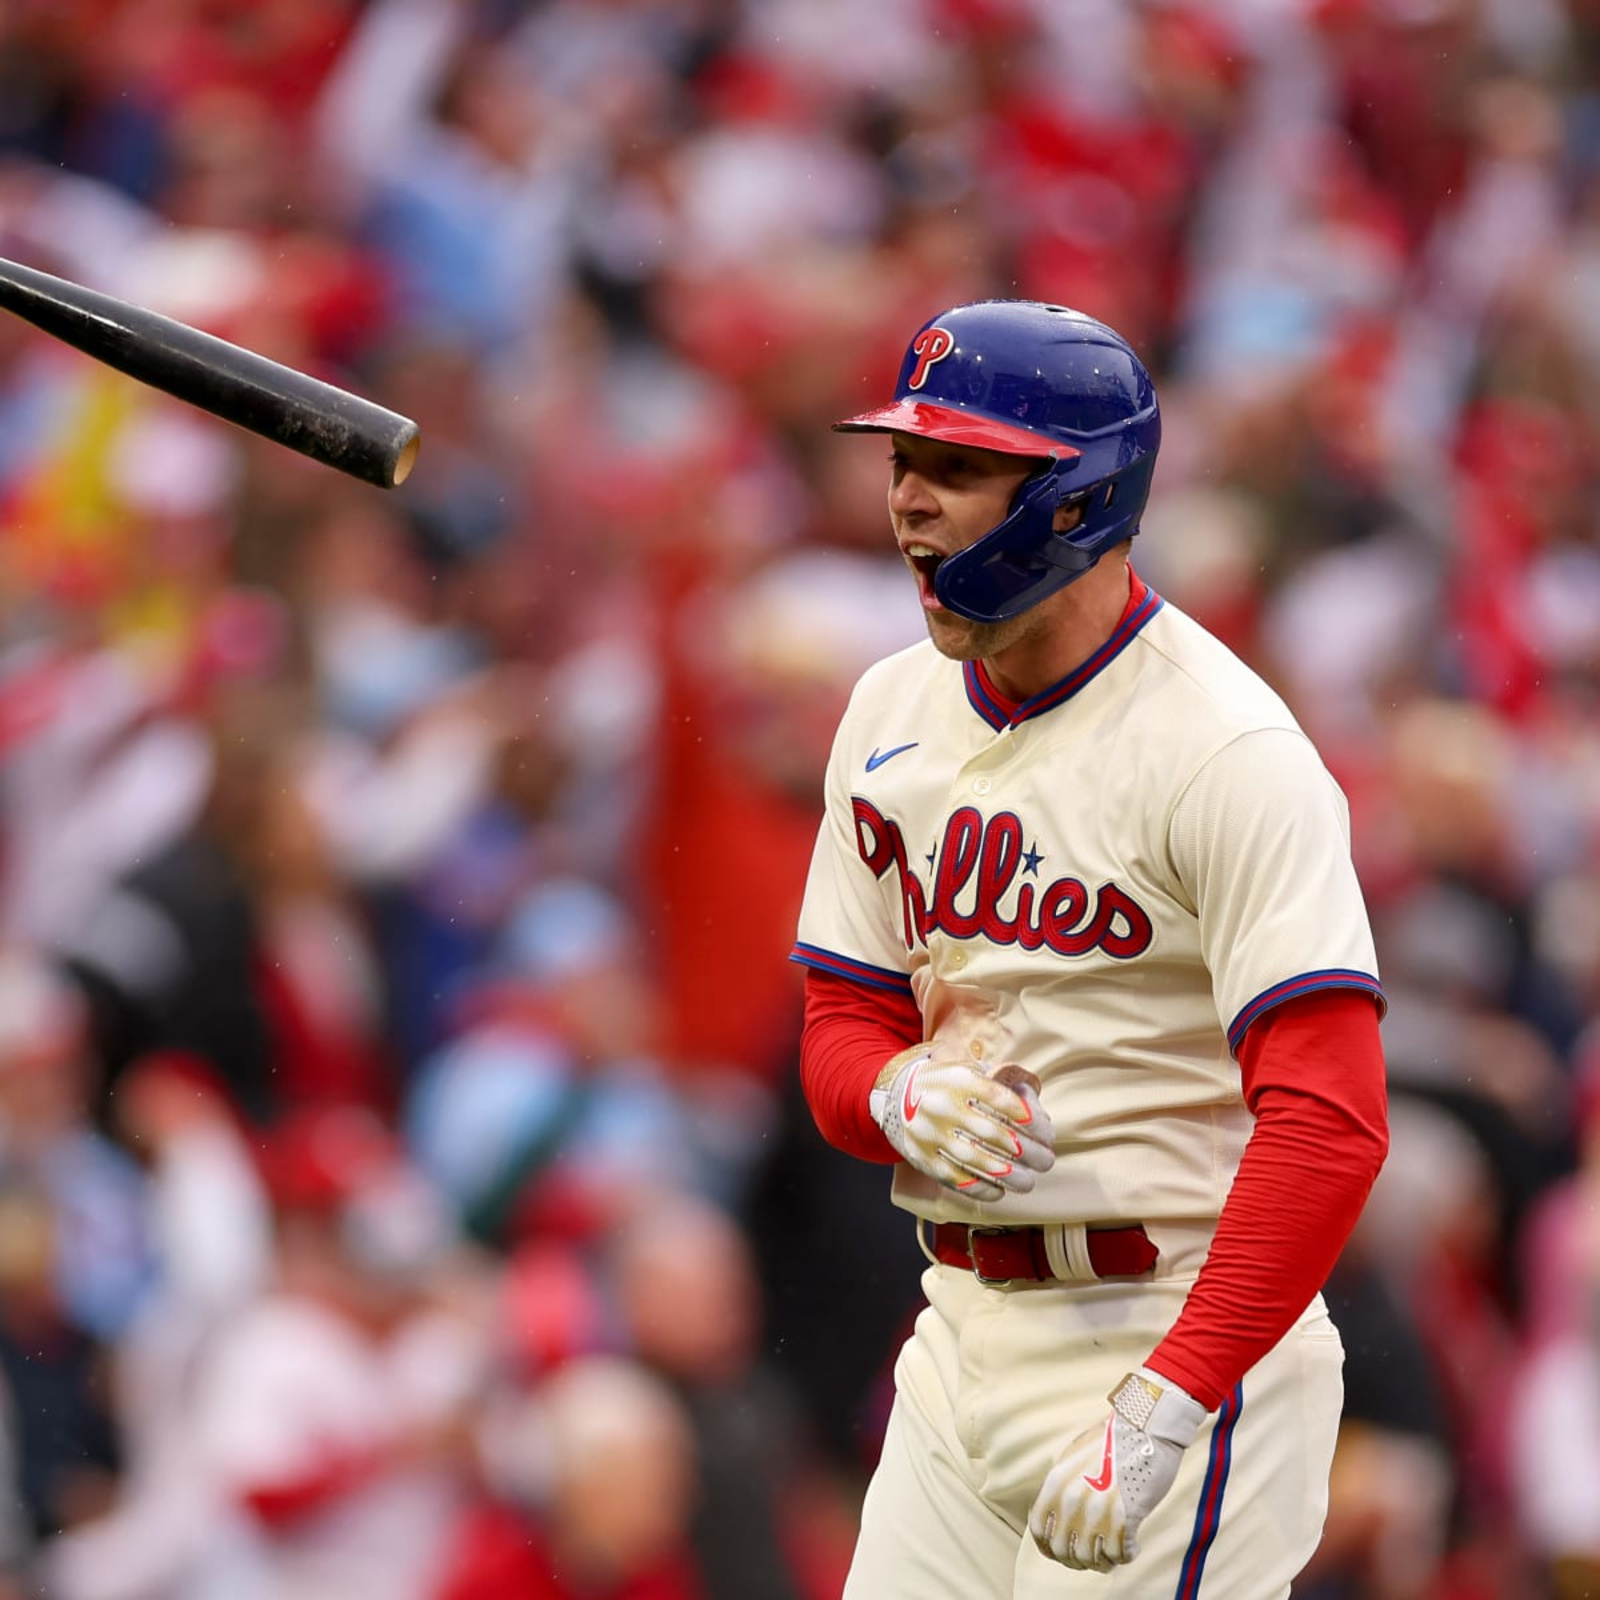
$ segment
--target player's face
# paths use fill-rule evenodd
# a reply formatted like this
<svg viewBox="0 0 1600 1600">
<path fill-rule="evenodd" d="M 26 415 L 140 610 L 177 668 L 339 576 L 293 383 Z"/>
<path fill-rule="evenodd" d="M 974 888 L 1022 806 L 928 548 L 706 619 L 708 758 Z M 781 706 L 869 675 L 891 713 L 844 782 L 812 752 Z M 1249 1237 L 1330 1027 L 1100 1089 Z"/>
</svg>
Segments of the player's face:
<svg viewBox="0 0 1600 1600">
<path fill-rule="evenodd" d="M 990 659 L 1038 628 L 1042 621 L 1031 611 L 999 623 L 981 623 L 959 616 L 940 605 L 934 590 L 934 574 L 941 560 L 968 547 L 1003 520 L 1020 485 L 1038 466 L 1029 458 L 896 432 L 891 435 L 891 479 L 888 502 L 894 534 L 903 558 L 916 577 L 932 643 L 945 655 L 958 660 Z"/>
</svg>

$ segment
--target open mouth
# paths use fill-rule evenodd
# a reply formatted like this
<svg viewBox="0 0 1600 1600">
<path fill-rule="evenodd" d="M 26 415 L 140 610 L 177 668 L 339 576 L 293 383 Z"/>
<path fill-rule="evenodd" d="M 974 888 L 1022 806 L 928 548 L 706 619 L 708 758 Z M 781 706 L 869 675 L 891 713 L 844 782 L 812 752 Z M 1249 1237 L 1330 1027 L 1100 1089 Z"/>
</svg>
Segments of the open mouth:
<svg viewBox="0 0 1600 1600">
<path fill-rule="evenodd" d="M 934 577 L 945 557 L 925 545 L 911 544 L 905 548 L 904 555 L 907 562 L 917 576 L 922 603 L 926 609 L 938 605 L 934 589 Z"/>
</svg>

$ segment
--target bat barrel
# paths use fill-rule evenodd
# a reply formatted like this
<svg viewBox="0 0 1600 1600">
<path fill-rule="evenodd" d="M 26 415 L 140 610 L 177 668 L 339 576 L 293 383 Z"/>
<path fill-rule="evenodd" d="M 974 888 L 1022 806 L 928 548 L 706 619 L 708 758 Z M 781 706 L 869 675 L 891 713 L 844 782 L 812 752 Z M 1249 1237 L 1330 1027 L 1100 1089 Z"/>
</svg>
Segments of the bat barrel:
<svg viewBox="0 0 1600 1600">
<path fill-rule="evenodd" d="M 13 262 L 0 260 L 0 306 L 117 371 L 354 477 L 384 488 L 393 488 L 408 477 L 420 448 L 420 434 L 415 422 L 359 396 L 154 311 Z"/>
</svg>

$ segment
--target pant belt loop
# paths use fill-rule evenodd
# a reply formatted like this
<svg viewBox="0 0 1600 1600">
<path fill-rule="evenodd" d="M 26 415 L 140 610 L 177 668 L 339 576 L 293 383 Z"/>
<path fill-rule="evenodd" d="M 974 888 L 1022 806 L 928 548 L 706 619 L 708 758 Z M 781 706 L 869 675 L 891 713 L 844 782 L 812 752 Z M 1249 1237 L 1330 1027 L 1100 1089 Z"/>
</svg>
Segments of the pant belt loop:
<svg viewBox="0 0 1600 1600">
<path fill-rule="evenodd" d="M 1065 1281 L 1094 1281 L 1098 1278 L 1088 1254 L 1086 1226 L 1080 1223 L 1072 1224 L 1048 1224 L 1044 1229 L 1047 1258 L 1056 1277 Z"/>
<path fill-rule="evenodd" d="M 1046 1256 L 1054 1276 L 1061 1280 L 1070 1280 L 1072 1272 L 1065 1239 L 1066 1224 L 1048 1224 L 1043 1227 Z"/>
<path fill-rule="evenodd" d="M 918 1216 L 915 1220 L 915 1233 L 918 1246 L 924 1256 L 930 1264 L 936 1265 L 940 1264 L 931 1246 L 929 1233 L 930 1225 L 925 1217 Z"/>
</svg>

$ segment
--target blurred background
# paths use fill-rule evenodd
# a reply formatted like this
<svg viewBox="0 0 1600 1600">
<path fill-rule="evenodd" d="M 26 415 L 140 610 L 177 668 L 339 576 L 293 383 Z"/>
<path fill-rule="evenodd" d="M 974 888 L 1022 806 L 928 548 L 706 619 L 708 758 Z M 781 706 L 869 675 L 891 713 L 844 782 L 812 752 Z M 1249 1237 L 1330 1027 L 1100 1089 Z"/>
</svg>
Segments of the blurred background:
<svg viewBox="0 0 1600 1600">
<path fill-rule="evenodd" d="M 1600 3 L 1574 0 L 0 0 L 0 254 L 152 306 L 416 417 L 425 445 L 402 489 L 377 491 L 160 397 L 0 315 L 0 1597 L 75 1600 L 834 1600 L 922 1263 L 883 1176 L 822 1147 L 797 1096 L 798 972 L 787 961 L 833 723 L 865 664 L 923 632 L 887 534 L 882 440 L 830 435 L 829 421 L 886 396 L 908 332 L 946 304 L 1002 293 L 1080 306 L 1126 333 L 1160 380 L 1167 434 L 1136 565 L 1281 688 L 1346 789 L 1387 992 L 1393 1155 L 1327 1293 L 1349 1346 L 1348 1399 L 1325 1542 L 1296 1594 L 1324 1600 L 1561 1600 L 1600 1590 Z"/>
</svg>

